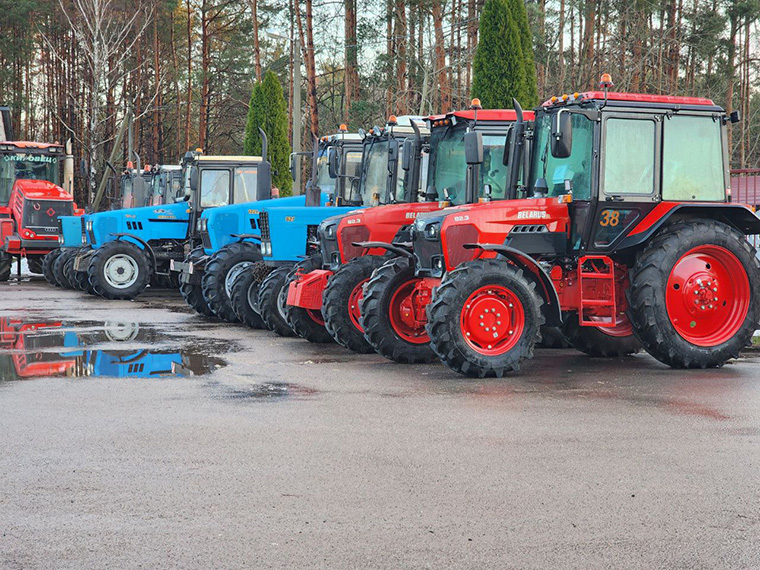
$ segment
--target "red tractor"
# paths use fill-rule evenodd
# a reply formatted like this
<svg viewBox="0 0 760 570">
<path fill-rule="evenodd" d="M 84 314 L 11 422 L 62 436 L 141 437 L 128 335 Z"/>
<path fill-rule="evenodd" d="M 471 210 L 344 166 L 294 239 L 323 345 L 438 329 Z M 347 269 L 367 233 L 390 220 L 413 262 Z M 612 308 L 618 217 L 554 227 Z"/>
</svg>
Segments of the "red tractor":
<svg viewBox="0 0 760 570">
<path fill-rule="evenodd" d="M 0 354 L 0 379 L 24 379 L 64 375 L 73 370 L 76 364 L 75 358 L 65 356 L 49 350 L 61 345 L 63 333 L 49 334 L 63 327 L 61 322 L 26 322 L 22 320 L 5 317 L 0 317 L 0 350 L 9 352 L 9 354 Z"/>
<path fill-rule="evenodd" d="M 406 320 L 426 330 L 432 350 L 453 370 L 471 376 L 499 376 L 519 369 L 524 360 L 531 358 L 543 323 L 562 327 L 575 347 L 590 354 L 615 355 L 636 352 L 640 346 L 663 363 L 680 368 L 719 367 L 749 343 L 760 318 L 760 263 L 745 236 L 760 234 L 760 221 L 748 207 L 731 202 L 725 126 L 740 119 L 706 99 L 606 92 L 612 81 L 603 75 L 603 90 L 551 98 L 537 111 L 534 122 L 519 121 L 508 137 L 508 200 L 479 203 L 419 216 L 412 227 L 414 286 L 382 279 L 379 269 L 367 285 L 361 309 L 364 329 L 381 325 L 392 332 L 399 322 L 394 306 L 407 304 Z M 480 159 L 476 143 L 468 154 L 468 162 L 475 165 Z"/>
<path fill-rule="evenodd" d="M 73 174 L 73 158 L 67 156 L 62 145 L 31 142 L 17 142 L 1 141 L 0 146 L 0 282 L 9 279 L 13 257 L 19 259 L 19 274 L 21 257 L 26 257 L 31 272 L 42 274 L 42 260 L 45 255 L 58 247 L 58 216 L 82 215 L 83 211 L 77 209 L 70 191 Z M 65 162 L 64 177 L 68 191 L 59 185 L 61 166 Z"/>
<path fill-rule="evenodd" d="M 470 109 L 432 117 L 427 120 L 430 130 L 429 143 L 420 136 L 405 138 L 402 148 L 383 150 L 401 158 L 406 188 L 415 188 L 406 201 L 359 210 L 325 220 L 318 229 L 323 268 L 306 273 L 297 273 L 290 285 L 286 313 L 290 317 L 296 307 L 321 311 L 327 330 L 336 342 L 349 349 L 362 353 L 373 352 L 374 348 L 364 337 L 359 308 L 364 286 L 374 272 L 388 260 L 387 254 L 398 255 L 395 248 L 374 247 L 376 243 L 391 242 L 399 249 L 409 242 L 409 228 L 418 215 L 439 210 L 445 206 L 476 201 L 483 195 L 484 187 L 503 196 L 506 169 L 501 163 L 506 132 L 516 119 L 513 110 L 482 110 L 477 98 Z M 488 156 L 487 165 L 476 172 L 473 192 L 469 192 L 461 175 L 465 168 L 464 141 L 465 134 L 472 131 L 481 132 Z M 425 163 L 421 159 L 422 152 L 428 154 L 427 177 L 421 180 L 423 201 L 415 201 L 420 172 Z M 390 184 L 395 184 L 396 176 L 386 176 Z M 391 139 L 383 143 L 387 146 L 395 142 Z M 392 174 L 396 165 L 389 165 Z"/>
</svg>

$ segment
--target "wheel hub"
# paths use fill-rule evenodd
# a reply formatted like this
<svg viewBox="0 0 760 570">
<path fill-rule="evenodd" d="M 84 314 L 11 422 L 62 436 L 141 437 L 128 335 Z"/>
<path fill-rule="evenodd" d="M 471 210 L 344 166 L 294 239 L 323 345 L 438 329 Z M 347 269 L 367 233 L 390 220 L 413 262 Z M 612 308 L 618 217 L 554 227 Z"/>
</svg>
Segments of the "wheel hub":
<svg viewBox="0 0 760 570">
<path fill-rule="evenodd" d="M 104 275 L 107 282 L 114 288 L 123 289 L 127 288 L 133 284 L 137 280 L 139 273 L 139 269 L 136 262 L 132 257 L 121 254 L 113 256 L 106 261 L 104 268 Z"/>
<path fill-rule="evenodd" d="M 414 279 L 401 285 L 391 298 L 389 309 L 391 324 L 396 333 L 405 341 L 415 344 L 423 344 L 429 342 L 429 337 L 425 329 L 427 321 L 426 314 L 426 308 L 430 301 L 430 291 L 421 279 Z"/>
<path fill-rule="evenodd" d="M 476 291 L 466 300 L 461 313 L 460 325 L 465 341 L 479 352 L 489 355 L 503 354 L 515 346 L 521 335 L 525 325 L 525 317 L 521 302 L 511 290 L 500 286 L 487 286 Z"/>
<path fill-rule="evenodd" d="M 710 245 L 695 248 L 680 258 L 673 267 L 668 280 L 666 298 L 667 311 L 673 326 L 684 339 L 699 346 L 715 346 L 729 340 L 738 330 L 746 317 L 749 306 L 750 289 L 746 271 L 734 254 L 722 247 Z"/>
</svg>

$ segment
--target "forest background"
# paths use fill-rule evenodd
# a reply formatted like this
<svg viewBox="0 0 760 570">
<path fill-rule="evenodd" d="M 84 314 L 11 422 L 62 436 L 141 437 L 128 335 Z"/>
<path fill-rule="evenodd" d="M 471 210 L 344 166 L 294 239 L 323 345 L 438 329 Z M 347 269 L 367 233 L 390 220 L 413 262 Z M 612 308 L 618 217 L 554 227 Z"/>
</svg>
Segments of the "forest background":
<svg viewBox="0 0 760 570">
<path fill-rule="evenodd" d="M 249 106 L 253 84 L 270 70 L 279 78 L 288 106 L 288 134 L 292 133 L 294 46 L 300 42 L 302 110 L 294 118 L 302 121 L 303 147 L 310 148 L 312 134 L 333 133 L 342 122 L 353 129 L 383 124 L 389 114 L 426 114 L 469 106 L 483 0 L 0 0 L 0 103 L 11 106 L 16 139 L 48 141 L 72 139 L 78 167 L 76 185 L 79 203 L 87 203 L 88 189 L 101 173 L 127 110 L 134 112 L 134 147 L 146 164 L 176 163 L 188 148 L 200 147 L 213 154 L 241 154 Z M 731 159 L 733 168 L 752 168 L 760 163 L 757 34 L 760 0 L 526 0 L 529 29 L 520 32 L 532 43 L 538 98 L 596 88 L 601 72 L 611 73 L 617 90 L 708 97 L 729 110 L 740 110 L 743 120 L 732 128 Z M 121 154 L 126 161 L 126 137 Z"/>
</svg>

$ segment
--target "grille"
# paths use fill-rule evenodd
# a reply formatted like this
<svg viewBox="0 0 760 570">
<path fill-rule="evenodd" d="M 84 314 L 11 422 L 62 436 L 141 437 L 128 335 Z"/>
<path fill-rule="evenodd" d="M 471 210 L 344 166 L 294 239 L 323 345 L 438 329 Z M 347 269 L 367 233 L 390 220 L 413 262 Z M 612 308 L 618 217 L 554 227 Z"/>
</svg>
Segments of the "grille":
<svg viewBox="0 0 760 570">
<path fill-rule="evenodd" d="M 548 233 L 548 228 L 544 225 L 538 225 L 535 224 L 531 225 L 520 225 L 516 226 L 511 230 L 510 234 L 521 233 L 523 234 L 528 233 L 530 234 L 535 233 Z"/>
<path fill-rule="evenodd" d="M 343 257 L 343 261 L 347 262 L 361 255 L 363 248 L 354 246 L 352 242 L 358 242 L 367 241 L 371 235 L 368 227 L 361 225 L 356 226 L 350 226 L 342 230 L 340 234 L 340 238 L 342 246 Z"/>
<path fill-rule="evenodd" d="M 414 255 L 416 259 L 416 264 L 420 273 L 429 275 L 441 273 L 433 270 L 432 262 L 433 256 L 442 256 L 442 244 L 439 238 L 432 240 L 425 237 L 423 231 L 412 231 L 412 239 L 414 247 Z"/>
<path fill-rule="evenodd" d="M 202 231 L 201 234 L 201 239 L 202 245 L 204 249 L 210 249 L 211 247 L 210 234 L 206 231 Z"/>
<path fill-rule="evenodd" d="M 259 219 L 259 225 L 261 233 L 261 240 L 271 240 L 270 231 L 268 216 L 268 212 L 261 212 Z"/>
<path fill-rule="evenodd" d="M 137 221 L 127 221 L 127 229 L 134 230 L 142 230 L 143 226 L 141 222 Z"/>
<path fill-rule="evenodd" d="M 255 230 L 257 227 L 255 218 L 251 218 L 249 219 L 250 225 L 252 230 Z"/>
<path fill-rule="evenodd" d="M 68 216 L 73 215 L 73 203 L 61 201 L 29 200 L 25 202 L 23 219 L 24 221 L 24 227 L 33 231 L 38 234 L 48 234 L 55 235 L 58 231 L 58 218 L 61 216 Z"/>
</svg>

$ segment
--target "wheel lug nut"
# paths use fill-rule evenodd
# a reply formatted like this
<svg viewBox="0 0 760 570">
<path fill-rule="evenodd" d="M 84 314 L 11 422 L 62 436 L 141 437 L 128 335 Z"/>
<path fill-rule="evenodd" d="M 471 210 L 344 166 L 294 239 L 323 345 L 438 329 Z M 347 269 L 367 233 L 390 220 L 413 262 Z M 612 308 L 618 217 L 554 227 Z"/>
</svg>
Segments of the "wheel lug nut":
<svg viewBox="0 0 760 570">
<path fill-rule="evenodd" d="M 513 333 L 512 329 L 511 331 L 510 329 L 509 334 L 512 335 Z"/>
<path fill-rule="evenodd" d="M 491 329 L 489 327 L 485 327 L 485 331 L 489 331 Z"/>
<path fill-rule="evenodd" d="M 492 345 L 488 345 L 488 349 L 491 349 L 492 347 Z"/>
<path fill-rule="evenodd" d="M 511 303 L 509 303 L 509 308 L 513 308 L 513 304 Z"/>
<path fill-rule="evenodd" d="M 483 319 L 484 317 L 484 316 L 482 313 L 480 316 L 480 319 Z"/>
<path fill-rule="evenodd" d="M 715 292 L 717 292 L 718 288 L 717 290 L 717 287 L 714 287 L 713 290 Z"/>
<path fill-rule="evenodd" d="M 484 325 L 484 323 L 481 322 L 480 325 L 482 328 Z"/>
<path fill-rule="evenodd" d="M 500 317 L 501 316 L 500 313 L 495 314 L 498 316 L 496 317 Z"/>
<path fill-rule="evenodd" d="M 704 310 L 705 308 L 705 306 L 703 305 L 701 305 L 701 309 Z"/>
<path fill-rule="evenodd" d="M 497 325 L 501 325 L 501 321 L 498 321 L 497 319 L 496 323 Z"/>
<path fill-rule="evenodd" d="M 697 295 L 698 295 L 698 290 L 694 290 L 694 294 Z"/>
<path fill-rule="evenodd" d="M 485 309 L 484 312 L 487 313 L 490 311 L 487 309 Z"/>
<path fill-rule="evenodd" d="M 468 331 L 466 334 L 467 337 L 470 337 L 471 335 L 470 331 L 469 333 Z"/>
<path fill-rule="evenodd" d="M 709 309 L 713 309 L 713 305 L 711 304 L 709 305 L 708 306 Z"/>
<path fill-rule="evenodd" d="M 493 336 L 494 338 L 498 338 L 498 334 L 495 332 L 494 331 Z"/>
</svg>

